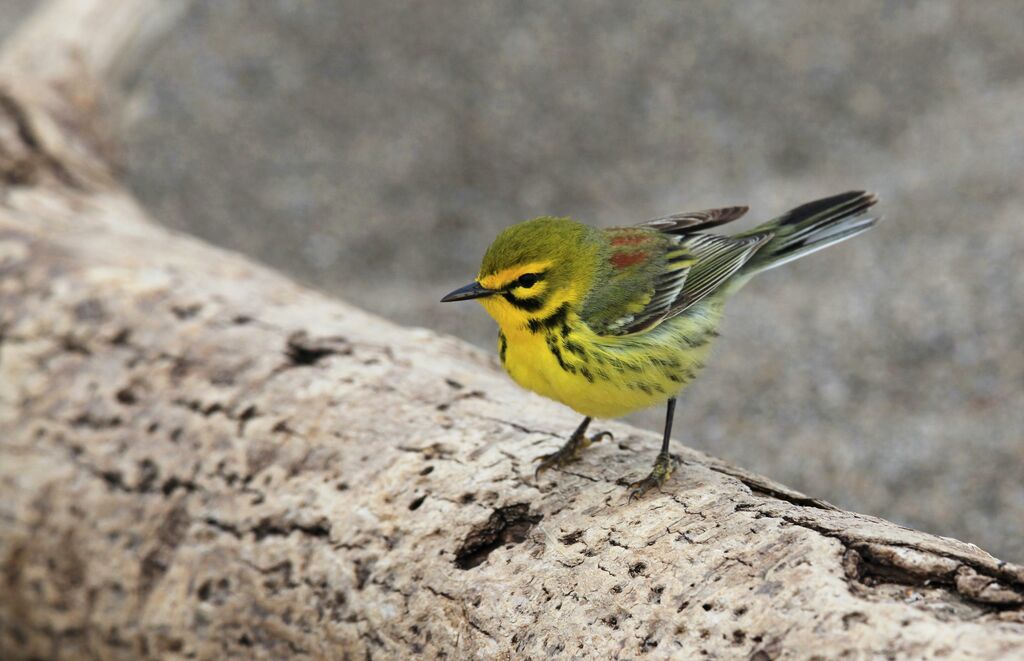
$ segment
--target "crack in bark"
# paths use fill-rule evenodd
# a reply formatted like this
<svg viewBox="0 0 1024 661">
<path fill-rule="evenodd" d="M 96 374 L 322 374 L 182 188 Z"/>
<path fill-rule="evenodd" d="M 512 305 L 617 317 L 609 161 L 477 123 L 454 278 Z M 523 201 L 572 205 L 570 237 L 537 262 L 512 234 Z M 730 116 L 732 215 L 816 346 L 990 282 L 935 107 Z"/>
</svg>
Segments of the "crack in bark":
<svg viewBox="0 0 1024 661">
<path fill-rule="evenodd" d="M 917 546 L 883 539 L 859 538 L 811 521 L 759 509 L 756 504 L 737 504 L 737 511 L 752 511 L 764 517 L 777 519 L 836 540 L 844 547 L 843 570 L 847 579 L 871 587 L 885 582 L 924 588 L 939 587 L 990 613 L 1024 606 L 1024 583 L 1006 571 L 993 575 L 992 569 L 970 559 L 954 554 L 923 549 Z M 897 549 L 914 554 L 910 559 L 901 556 Z"/>
<path fill-rule="evenodd" d="M 498 641 L 495 636 L 476 623 L 471 616 L 468 615 L 463 608 L 463 617 L 470 627 L 484 635 L 496 644 Z"/>
<path fill-rule="evenodd" d="M 450 601 L 455 602 L 459 601 L 457 598 L 450 594 L 441 590 L 439 590 L 429 585 L 424 585 L 424 588 L 436 596 L 438 596 Z"/>
<path fill-rule="evenodd" d="M 353 348 L 346 338 L 340 337 L 326 337 L 316 338 L 312 337 L 304 330 L 300 330 L 291 334 L 286 341 L 285 353 L 288 363 L 284 368 L 293 367 L 304 367 L 317 365 L 323 358 L 334 355 L 349 355 L 353 354 Z"/>
<path fill-rule="evenodd" d="M 0 142 L 0 173 L 3 181 L 13 186 L 26 186 L 36 184 L 40 171 L 48 171 L 60 182 L 68 187 L 81 190 L 82 185 L 60 159 L 48 151 L 33 124 L 26 109 L 14 95 L 7 90 L 0 88 L 0 110 L 13 124 L 21 146 L 23 154 L 19 157 L 17 150 Z"/>
<path fill-rule="evenodd" d="M 139 586 L 140 592 L 144 597 L 148 595 L 159 580 L 165 575 L 171 564 L 176 551 L 186 536 L 191 520 L 184 502 L 179 501 L 168 513 L 158 529 L 156 535 L 156 546 L 144 555 L 141 562 Z"/>
<path fill-rule="evenodd" d="M 694 463 L 717 473 L 736 479 L 750 489 L 753 494 L 758 495 L 803 507 L 810 507 L 818 509 L 839 511 L 835 506 L 823 500 L 807 496 L 791 490 L 783 490 L 743 471 L 737 470 L 711 462 L 703 462 L 684 459 L 684 463 Z"/>
<path fill-rule="evenodd" d="M 455 554 L 454 564 L 460 569 L 467 570 L 478 566 L 486 561 L 491 552 L 504 545 L 521 543 L 526 540 L 530 530 L 542 519 L 543 515 L 530 513 L 528 504 L 520 503 L 495 509 L 487 521 L 470 531 Z"/>
<path fill-rule="evenodd" d="M 539 434 L 565 440 L 566 437 L 550 431 L 531 428 L 516 422 L 484 415 L 472 414 L 468 414 L 475 418 L 487 420 L 501 424 L 512 428 L 518 431 L 528 434 Z"/>
<path fill-rule="evenodd" d="M 562 468 L 554 467 L 557 471 L 595 483 L 603 482 L 608 483 L 608 481 L 600 478 L 596 478 L 583 474 L 568 470 L 566 468 Z"/>
<path fill-rule="evenodd" d="M 465 392 L 460 392 L 445 401 L 435 405 L 435 410 L 440 411 L 447 411 L 454 405 L 464 400 L 479 399 L 486 399 L 486 392 L 477 389 Z M 451 380 L 446 380 L 447 384 Z M 459 389 L 463 388 L 460 384 Z"/>
<path fill-rule="evenodd" d="M 157 486 L 159 479 L 159 466 L 150 459 L 142 459 L 138 464 L 141 477 L 134 486 L 125 482 L 123 471 L 116 469 L 103 469 L 81 458 L 82 449 L 78 446 L 70 445 L 61 436 L 57 436 L 54 444 L 63 449 L 71 463 L 97 479 L 101 480 L 112 490 L 127 494 L 145 495 L 160 494 L 165 497 L 171 496 L 174 492 L 180 489 L 187 493 L 201 491 L 202 487 L 192 478 L 182 478 L 172 474 Z"/>
<path fill-rule="evenodd" d="M 211 516 L 203 518 L 203 523 L 241 540 L 248 534 L 252 534 L 257 542 L 272 536 L 286 537 L 295 532 L 314 539 L 321 539 L 330 538 L 331 528 L 324 520 L 313 524 L 303 524 L 295 522 L 276 522 L 268 517 L 262 518 L 256 525 L 249 527 L 243 527 L 223 521 Z"/>
</svg>

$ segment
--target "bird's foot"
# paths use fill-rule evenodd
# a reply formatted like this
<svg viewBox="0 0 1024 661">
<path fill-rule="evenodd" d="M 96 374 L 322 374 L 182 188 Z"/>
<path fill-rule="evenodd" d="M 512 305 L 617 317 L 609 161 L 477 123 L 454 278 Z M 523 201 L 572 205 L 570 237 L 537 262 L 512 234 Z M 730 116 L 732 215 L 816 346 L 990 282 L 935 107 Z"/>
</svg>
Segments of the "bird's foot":
<svg viewBox="0 0 1024 661">
<path fill-rule="evenodd" d="M 666 453 L 664 454 L 659 454 L 649 475 L 643 479 L 629 484 L 629 502 L 644 495 L 652 489 L 660 487 L 672 474 L 674 467 L 674 461 L 670 455 Z"/>
<path fill-rule="evenodd" d="M 537 480 L 543 471 L 553 467 L 563 467 L 579 460 L 584 449 L 604 438 L 613 439 L 612 432 L 603 431 L 588 437 L 583 433 L 573 435 L 560 449 L 555 452 L 539 456 L 534 461 L 541 462 L 535 470 L 534 479 Z"/>
</svg>

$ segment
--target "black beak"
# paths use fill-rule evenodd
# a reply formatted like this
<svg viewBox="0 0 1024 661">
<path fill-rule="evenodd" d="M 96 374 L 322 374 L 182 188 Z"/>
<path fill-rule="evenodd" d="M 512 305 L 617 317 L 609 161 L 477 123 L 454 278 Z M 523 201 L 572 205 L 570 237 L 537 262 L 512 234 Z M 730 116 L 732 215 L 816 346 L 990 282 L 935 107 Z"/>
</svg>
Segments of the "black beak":
<svg viewBox="0 0 1024 661">
<path fill-rule="evenodd" d="M 450 302 L 474 299 L 489 296 L 498 292 L 494 290 L 487 289 L 476 282 L 472 283 L 451 292 L 442 298 L 440 302 Z"/>
</svg>

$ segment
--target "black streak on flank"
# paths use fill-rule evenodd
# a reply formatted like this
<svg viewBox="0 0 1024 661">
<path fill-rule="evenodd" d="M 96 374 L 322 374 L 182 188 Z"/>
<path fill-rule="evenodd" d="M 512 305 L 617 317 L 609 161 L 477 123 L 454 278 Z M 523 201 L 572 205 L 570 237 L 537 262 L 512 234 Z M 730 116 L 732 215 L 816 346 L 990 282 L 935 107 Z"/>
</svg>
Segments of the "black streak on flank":
<svg viewBox="0 0 1024 661">
<path fill-rule="evenodd" d="M 540 332 L 545 329 L 553 329 L 565 324 L 569 309 L 569 303 L 563 303 L 550 316 L 540 319 L 534 318 L 529 321 L 528 327 L 531 332 L 536 333 Z"/>
<path fill-rule="evenodd" d="M 507 340 L 503 333 L 499 331 L 499 358 L 503 365 L 506 360 L 507 344 Z"/>
<path fill-rule="evenodd" d="M 570 352 L 584 360 L 588 359 L 587 358 L 587 353 L 585 349 L 579 344 L 575 342 L 570 340 L 566 340 L 564 344 L 564 348 Z"/>
<path fill-rule="evenodd" d="M 683 337 L 682 339 L 687 348 L 693 349 L 701 347 L 709 343 L 713 336 L 711 332 L 705 332 L 705 333 L 692 337 Z"/>
<path fill-rule="evenodd" d="M 576 367 L 570 364 L 566 363 L 559 348 L 554 341 L 549 339 L 547 345 L 551 353 L 553 354 L 562 370 L 572 374 L 576 373 Z"/>
</svg>

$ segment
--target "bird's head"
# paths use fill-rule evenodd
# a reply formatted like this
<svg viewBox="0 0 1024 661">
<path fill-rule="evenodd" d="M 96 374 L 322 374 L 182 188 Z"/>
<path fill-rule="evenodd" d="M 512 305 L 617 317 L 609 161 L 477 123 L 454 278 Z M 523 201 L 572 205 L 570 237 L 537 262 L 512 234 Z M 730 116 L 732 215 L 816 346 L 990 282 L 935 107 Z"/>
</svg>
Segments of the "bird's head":
<svg viewBox="0 0 1024 661">
<path fill-rule="evenodd" d="M 571 307 L 580 302 L 589 290 L 598 270 L 600 247 L 597 231 L 567 218 L 543 217 L 513 225 L 501 232 L 488 249 L 483 259 L 480 271 L 475 281 L 446 295 L 441 302 L 477 299 L 507 334 L 529 329 L 531 322 L 535 324 L 551 316 L 567 305 Z"/>
</svg>

